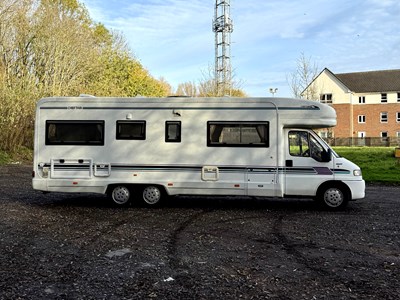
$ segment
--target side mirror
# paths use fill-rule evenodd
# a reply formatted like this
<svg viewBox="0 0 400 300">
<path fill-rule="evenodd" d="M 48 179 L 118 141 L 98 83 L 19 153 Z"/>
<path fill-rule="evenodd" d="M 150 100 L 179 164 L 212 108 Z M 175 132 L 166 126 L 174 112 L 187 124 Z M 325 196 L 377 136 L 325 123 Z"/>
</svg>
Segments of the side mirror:
<svg viewBox="0 0 400 300">
<path fill-rule="evenodd" d="M 324 150 L 321 152 L 321 156 L 322 162 L 330 162 L 331 160 L 332 153 L 330 148 L 327 149 L 329 150 Z"/>
</svg>

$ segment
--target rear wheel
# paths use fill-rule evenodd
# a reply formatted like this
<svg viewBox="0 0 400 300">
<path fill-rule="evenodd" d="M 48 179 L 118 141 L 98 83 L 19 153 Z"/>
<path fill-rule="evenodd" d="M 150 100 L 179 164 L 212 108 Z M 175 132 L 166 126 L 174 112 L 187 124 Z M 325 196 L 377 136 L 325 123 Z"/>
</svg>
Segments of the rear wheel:
<svg viewBox="0 0 400 300">
<path fill-rule="evenodd" d="M 155 186 L 145 186 L 142 193 L 142 199 L 146 205 L 151 206 L 155 206 L 159 204 L 163 196 L 163 192 L 162 191 L 159 187 Z"/>
<path fill-rule="evenodd" d="M 343 186 L 334 184 L 336 185 L 328 185 L 324 187 L 321 188 L 318 195 L 318 199 L 323 206 L 328 209 L 333 210 L 339 210 L 345 208 L 349 200 L 349 193 L 347 189 Z"/>
<path fill-rule="evenodd" d="M 131 192 L 129 188 L 125 186 L 119 185 L 120 186 L 116 186 L 111 189 L 110 197 L 114 203 L 115 204 L 119 206 L 123 206 L 128 204 L 131 199 Z"/>
</svg>

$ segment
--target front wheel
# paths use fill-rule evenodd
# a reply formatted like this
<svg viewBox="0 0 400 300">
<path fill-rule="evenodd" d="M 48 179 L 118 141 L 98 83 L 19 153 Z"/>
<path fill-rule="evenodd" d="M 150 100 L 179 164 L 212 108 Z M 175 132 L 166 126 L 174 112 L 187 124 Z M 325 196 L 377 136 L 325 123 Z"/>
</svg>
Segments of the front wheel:
<svg viewBox="0 0 400 300">
<path fill-rule="evenodd" d="M 318 199 L 322 205 L 326 208 L 330 210 L 339 210 L 345 208 L 349 200 L 349 194 L 347 190 L 343 187 L 339 185 L 330 185 L 332 186 L 327 186 L 323 188 L 319 191 L 318 198 Z"/>
</svg>

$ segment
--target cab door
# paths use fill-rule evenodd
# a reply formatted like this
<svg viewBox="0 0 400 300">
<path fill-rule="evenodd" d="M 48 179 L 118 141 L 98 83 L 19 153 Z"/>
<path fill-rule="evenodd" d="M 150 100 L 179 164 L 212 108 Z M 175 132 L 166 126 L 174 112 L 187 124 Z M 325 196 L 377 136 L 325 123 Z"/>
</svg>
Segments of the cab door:
<svg viewBox="0 0 400 300">
<path fill-rule="evenodd" d="M 316 134 L 312 131 L 301 129 L 286 129 L 285 134 L 286 139 L 285 146 L 286 157 L 285 164 L 285 195 L 315 196 L 318 188 L 323 182 L 334 179 L 333 164 L 332 156 L 329 148 L 327 148 Z"/>
</svg>

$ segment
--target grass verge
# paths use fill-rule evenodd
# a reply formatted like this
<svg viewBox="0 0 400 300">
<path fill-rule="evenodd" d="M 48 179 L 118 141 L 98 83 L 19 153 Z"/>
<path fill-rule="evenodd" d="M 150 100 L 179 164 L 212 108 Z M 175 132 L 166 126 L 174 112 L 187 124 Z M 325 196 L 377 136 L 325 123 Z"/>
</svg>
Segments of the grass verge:
<svg viewBox="0 0 400 300">
<path fill-rule="evenodd" d="M 0 150 L 0 165 L 11 164 L 32 164 L 33 158 L 33 150 L 25 147 L 21 147 L 16 151 L 11 153 Z"/>
<path fill-rule="evenodd" d="M 394 157 L 394 152 L 395 148 L 391 147 L 334 147 L 334 150 L 340 155 L 346 158 L 359 166 L 363 173 L 364 180 L 368 182 L 377 182 L 395 184 L 400 184 L 400 161 Z"/>
</svg>

